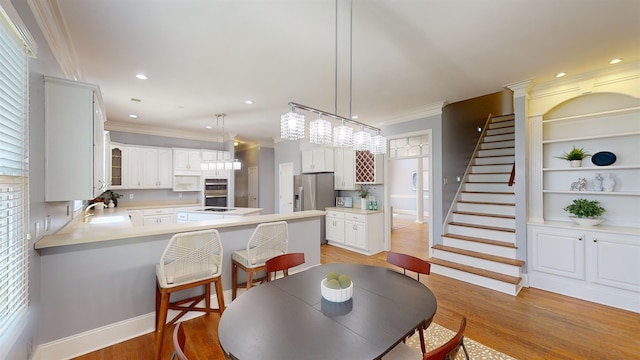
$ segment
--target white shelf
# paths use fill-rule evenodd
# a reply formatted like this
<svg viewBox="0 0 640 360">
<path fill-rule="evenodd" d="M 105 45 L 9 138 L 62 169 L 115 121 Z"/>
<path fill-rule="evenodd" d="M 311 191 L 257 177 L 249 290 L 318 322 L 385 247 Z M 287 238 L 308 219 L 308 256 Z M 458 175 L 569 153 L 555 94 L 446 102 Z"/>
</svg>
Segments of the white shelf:
<svg viewBox="0 0 640 360">
<path fill-rule="evenodd" d="M 626 114 L 635 112 L 640 111 L 640 107 L 632 107 L 630 108 L 618 109 L 614 110 L 585 114 L 545 120 L 542 121 L 544 124 L 556 122 L 575 120 L 582 120 L 601 117 L 603 116 L 618 115 Z"/>
<path fill-rule="evenodd" d="M 626 132 L 622 133 L 606 134 L 601 134 L 589 136 L 576 137 L 572 138 L 567 138 L 547 140 L 542 141 L 543 144 L 558 143 L 577 141 L 597 139 L 603 139 L 619 137 L 633 136 L 640 135 L 640 132 Z"/>
<path fill-rule="evenodd" d="M 575 229 L 592 231 L 607 232 L 612 233 L 625 234 L 640 235 L 640 228 L 627 227 L 617 226 L 610 226 L 605 223 L 597 226 L 581 226 L 574 223 L 570 221 L 563 221 L 559 219 L 548 219 L 541 222 L 536 222 L 530 221 L 526 224 L 531 225 L 541 225 L 559 228 L 570 229 Z"/>
<path fill-rule="evenodd" d="M 623 192 L 615 191 L 611 192 L 597 191 L 582 191 L 560 190 L 543 190 L 543 193 L 556 194 L 577 194 L 592 195 L 615 196 L 640 196 L 640 192 Z"/>
<path fill-rule="evenodd" d="M 627 170 L 640 169 L 640 165 L 625 165 L 623 166 L 607 166 L 583 167 L 573 168 L 569 167 L 565 168 L 543 168 L 543 171 L 547 171 L 551 172 L 558 171 L 599 171 L 603 172 L 611 170 Z"/>
</svg>

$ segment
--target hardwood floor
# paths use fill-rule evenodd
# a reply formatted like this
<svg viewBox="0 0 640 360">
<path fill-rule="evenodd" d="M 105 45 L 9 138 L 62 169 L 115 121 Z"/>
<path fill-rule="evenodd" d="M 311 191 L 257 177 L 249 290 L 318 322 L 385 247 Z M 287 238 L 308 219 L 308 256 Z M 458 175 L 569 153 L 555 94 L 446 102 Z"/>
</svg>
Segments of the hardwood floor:
<svg viewBox="0 0 640 360">
<path fill-rule="evenodd" d="M 420 278 L 434 293 L 438 301 L 438 308 L 434 322 L 453 330 L 459 325 L 460 318 L 463 314 L 469 319 L 465 336 L 518 359 L 638 359 L 640 355 L 640 314 L 605 306 L 536 289 L 525 288 L 515 297 L 434 274 Z M 183 322 L 187 338 L 187 356 L 191 359 L 225 359 L 217 341 L 218 314 L 211 314 Z M 128 341 L 105 348 L 77 358 L 83 360 L 112 359 L 153 359 L 154 332 Z M 427 259 L 427 226 L 408 222 L 392 232 L 392 251 L 410 253 L 422 258 Z M 386 263 L 386 252 L 369 257 L 327 245 L 322 245 L 321 263 L 349 262 L 392 267 Z M 166 332 L 163 348 L 163 359 L 169 359 L 173 349 L 171 338 L 173 327 Z"/>
</svg>

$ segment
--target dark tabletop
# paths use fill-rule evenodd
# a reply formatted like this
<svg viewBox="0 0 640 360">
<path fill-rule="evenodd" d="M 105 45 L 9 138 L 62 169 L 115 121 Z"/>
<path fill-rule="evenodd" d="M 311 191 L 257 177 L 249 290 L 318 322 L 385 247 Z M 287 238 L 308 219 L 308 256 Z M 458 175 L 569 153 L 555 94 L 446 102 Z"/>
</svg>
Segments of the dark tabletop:
<svg viewBox="0 0 640 360">
<path fill-rule="evenodd" d="M 239 296 L 226 308 L 219 323 L 218 336 L 220 344 L 226 354 L 233 359 L 289 360 L 338 359 L 376 359 L 388 351 L 425 321 L 429 323 L 436 312 L 436 299 L 432 292 L 422 283 L 388 268 L 350 264 L 328 264 L 315 267 L 253 288 Z M 320 282 L 331 271 L 349 275 L 354 285 L 353 298 L 342 303 L 329 302 L 321 297 Z"/>
</svg>

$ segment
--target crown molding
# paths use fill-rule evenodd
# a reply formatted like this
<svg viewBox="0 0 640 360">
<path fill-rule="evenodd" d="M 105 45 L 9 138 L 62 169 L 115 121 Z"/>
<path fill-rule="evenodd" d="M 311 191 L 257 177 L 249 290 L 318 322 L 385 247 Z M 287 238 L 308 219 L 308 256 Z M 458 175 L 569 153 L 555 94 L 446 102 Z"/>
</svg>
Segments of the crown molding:
<svg viewBox="0 0 640 360">
<path fill-rule="evenodd" d="M 434 103 L 417 108 L 383 121 L 376 123 L 379 125 L 387 126 L 399 123 L 411 121 L 442 114 L 442 109 L 446 103 L 445 101 L 439 101 Z"/>
<path fill-rule="evenodd" d="M 78 63 L 76 54 L 57 0 L 28 0 L 29 6 L 41 31 L 47 42 L 61 69 L 67 78 L 78 81 L 82 81 L 83 77 Z"/>
<path fill-rule="evenodd" d="M 19 41 L 24 45 L 26 54 L 31 57 L 36 57 L 38 48 L 36 43 L 28 29 L 13 6 L 10 0 L 0 0 L 0 21 L 3 17 L 7 20 L 5 22 L 9 27 Z"/>
</svg>

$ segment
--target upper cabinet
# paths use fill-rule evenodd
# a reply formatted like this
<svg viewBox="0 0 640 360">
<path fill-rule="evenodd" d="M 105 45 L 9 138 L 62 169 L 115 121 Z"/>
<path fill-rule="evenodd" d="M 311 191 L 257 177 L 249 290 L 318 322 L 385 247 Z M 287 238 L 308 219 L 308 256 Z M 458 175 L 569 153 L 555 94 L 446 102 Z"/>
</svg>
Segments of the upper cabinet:
<svg viewBox="0 0 640 360">
<path fill-rule="evenodd" d="M 302 172 L 305 173 L 332 172 L 334 172 L 334 151 L 332 148 L 324 147 L 314 149 L 302 151 Z"/>
<path fill-rule="evenodd" d="M 230 151 L 212 150 L 202 150 L 202 165 L 203 175 L 208 178 L 228 178 L 230 175 L 230 170 L 224 168 L 222 161 L 225 160 L 230 160 Z"/>
<path fill-rule="evenodd" d="M 355 190 L 359 189 L 359 186 L 355 184 L 355 150 L 348 148 L 335 148 L 334 153 L 335 172 L 334 175 L 334 190 Z"/>
<path fill-rule="evenodd" d="M 173 162 L 175 171 L 194 171 L 201 172 L 201 165 L 202 161 L 201 156 L 201 150 L 189 149 L 183 149 L 173 148 Z"/>
<path fill-rule="evenodd" d="M 168 148 L 158 148 L 148 147 L 142 149 L 143 188 L 172 188 L 172 177 L 173 173 L 172 162 L 172 150 Z"/>
<path fill-rule="evenodd" d="M 375 155 L 368 151 L 355 151 L 355 184 L 383 184 L 383 159 L 384 155 Z"/>
<path fill-rule="evenodd" d="M 123 188 L 124 182 L 123 183 L 124 155 L 124 146 L 117 144 L 110 144 L 110 178 L 109 189 L 119 189 Z"/>
<path fill-rule="evenodd" d="M 92 199 L 102 193 L 106 188 L 106 170 L 105 162 L 106 156 L 104 130 L 104 113 L 99 102 L 99 88 L 94 85 L 50 77 L 45 77 L 45 197 L 45 201 L 63 201 Z"/>
</svg>

